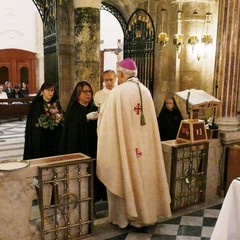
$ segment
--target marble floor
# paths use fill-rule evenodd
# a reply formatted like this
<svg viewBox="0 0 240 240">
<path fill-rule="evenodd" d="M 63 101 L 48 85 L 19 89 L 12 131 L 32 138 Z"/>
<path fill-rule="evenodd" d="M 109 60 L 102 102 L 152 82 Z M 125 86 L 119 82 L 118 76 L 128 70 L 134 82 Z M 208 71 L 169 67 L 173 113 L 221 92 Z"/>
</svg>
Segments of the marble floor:
<svg viewBox="0 0 240 240">
<path fill-rule="evenodd" d="M 7 121 L 5 120 L 0 120 L 0 161 L 5 160 L 16 160 L 16 159 L 20 160 L 23 158 L 24 138 L 26 119 L 18 120 L 20 119 L 12 119 Z"/>
<path fill-rule="evenodd" d="M 156 239 L 165 240 L 206 240 L 210 239 L 214 227 L 224 198 L 215 196 L 217 197 L 211 200 L 211 201 L 198 204 L 173 212 L 173 218 L 160 221 L 154 226 L 143 228 L 128 227 L 124 229 L 121 229 L 109 223 L 107 216 L 107 202 L 96 202 L 96 213 L 94 223 L 94 231 L 92 236 L 87 239 L 100 240 L 158 240 Z M 19 120 L 18 118 L 6 121 L 0 121 L 0 162 L 3 160 L 22 159 L 24 144 L 24 135 L 26 119 Z"/>
<path fill-rule="evenodd" d="M 209 240 L 218 217 L 222 204 L 223 199 L 216 197 L 216 199 L 212 199 L 211 202 L 206 202 L 201 204 L 197 204 L 193 206 L 174 212 L 172 218 L 170 219 L 160 221 L 154 226 L 147 227 L 138 229 L 133 227 L 128 227 L 125 229 L 121 229 L 109 223 L 107 219 L 107 211 L 97 212 L 97 219 L 95 220 L 93 237 L 90 239 L 99 240 L 158 240 Z"/>
</svg>

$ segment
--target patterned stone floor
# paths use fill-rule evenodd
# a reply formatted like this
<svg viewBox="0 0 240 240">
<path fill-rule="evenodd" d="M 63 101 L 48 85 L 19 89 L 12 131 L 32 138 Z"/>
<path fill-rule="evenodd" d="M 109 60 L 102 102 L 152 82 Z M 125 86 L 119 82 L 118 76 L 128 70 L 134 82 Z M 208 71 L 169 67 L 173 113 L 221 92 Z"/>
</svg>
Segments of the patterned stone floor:
<svg viewBox="0 0 240 240">
<path fill-rule="evenodd" d="M 25 119 L 20 120 L 18 119 L 11 119 L 13 120 L 5 121 L 1 120 L 0 125 L 0 161 L 5 160 L 17 159 L 20 160 L 23 158 L 24 138 L 25 127 L 26 121 Z"/>
<path fill-rule="evenodd" d="M 107 202 L 98 202 L 96 205 L 96 214 L 94 224 L 94 231 L 93 236 L 89 239 L 98 240 L 158 240 L 156 239 L 165 240 L 209 240 L 216 222 L 221 206 L 223 199 L 224 198 L 216 197 L 216 199 L 212 199 L 211 202 L 206 202 L 202 204 L 199 204 L 174 212 L 172 218 L 158 223 L 154 226 L 139 229 L 131 227 L 125 229 L 121 229 L 109 223 L 107 217 Z M 14 120 L 2 121 L 0 123 L 0 161 L 14 159 L 22 159 L 24 144 L 24 136 L 26 119 L 18 120 L 20 119 L 12 119 Z"/>
<path fill-rule="evenodd" d="M 173 212 L 173 216 L 172 218 L 158 223 L 154 226 L 143 228 L 138 229 L 133 227 L 129 227 L 125 229 L 121 229 L 107 222 L 107 217 L 104 217 L 95 220 L 94 235 L 92 239 L 97 240 L 158 240 L 209 240 L 213 231 L 216 222 L 220 211 L 223 199 L 217 198 L 210 202 L 202 204 L 198 204 L 181 210 L 177 212 Z M 106 216 L 107 216 L 107 211 L 105 211 Z M 101 214 L 103 215 L 103 211 Z"/>
</svg>

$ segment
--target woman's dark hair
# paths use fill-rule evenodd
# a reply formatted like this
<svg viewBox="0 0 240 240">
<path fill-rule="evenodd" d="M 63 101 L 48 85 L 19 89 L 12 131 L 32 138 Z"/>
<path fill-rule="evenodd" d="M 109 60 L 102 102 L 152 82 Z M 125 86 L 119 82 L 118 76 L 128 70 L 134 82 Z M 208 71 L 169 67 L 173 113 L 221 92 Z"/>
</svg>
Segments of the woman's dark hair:
<svg viewBox="0 0 240 240">
<path fill-rule="evenodd" d="M 42 91 L 46 89 L 51 89 L 49 88 L 54 87 L 55 90 L 55 84 L 50 82 L 51 83 L 44 82 L 46 83 L 43 83 L 39 91 Z"/>
<path fill-rule="evenodd" d="M 27 90 L 28 86 L 28 84 L 27 83 L 23 81 L 22 83 L 21 81 L 20 87 L 23 87 L 23 84 L 25 84 Z"/>
<path fill-rule="evenodd" d="M 43 90 L 48 89 L 52 87 L 54 87 L 54 90 L 56 90 L 55 88 L 55 84 L 50 82 L 51 83 L 44 82 L 46 83 L 43 83 L 37 94 L 33 100 L 32 104 L 33 103 L 34 103 L 40 99 L 41 97 L 42 99 L 42 92 Z M 59 97 L 56 91 L 54 91 L 53 98 L 52 96 L 51 102 L 53 102 L 59 99 Z"/>
</svg>

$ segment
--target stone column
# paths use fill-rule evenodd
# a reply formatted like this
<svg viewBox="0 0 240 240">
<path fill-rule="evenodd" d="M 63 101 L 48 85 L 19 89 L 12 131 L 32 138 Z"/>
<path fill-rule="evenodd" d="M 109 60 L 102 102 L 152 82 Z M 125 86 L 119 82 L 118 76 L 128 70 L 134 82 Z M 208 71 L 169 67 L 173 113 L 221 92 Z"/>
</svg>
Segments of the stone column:
<svg viewBox="0 0 240 240">
<path fill-rule="evenodd" d="M 74 0 L 75 29 L 75 57 L 74 68 L 75 66 L 74 78 L 75 82 L 84 80 L 89 82 L 92 87 L 95 93 L 98 89 L 99 84 L 100 66 L 100 8 L 101 0 Z"/>
<path fill-rule="evenodd" d="M 74 16 L 73 12 L 74 10 L 72 1 L 68 1 L 57 1 L 57 9 L 56 13 L 57 17 L 57 53 L 59 84 L 59 93 L 60 99 L 62 106 L 65 110 L 67 106 L 75 85 L 74 78 Z"/>
<path fill-rule="evenodd" d="M 224 176 L 227 174 L 227 148 L 233 144 L 240 142 L 239 120 L 237 117 L 237 105 L 239 85 L 240 64 L 239 60 L 240 52 L 239 42 L 240 36 L 240 0 L 219 0 L 217 40 L 216 49 L 215 71 L 214 76 L 214 86 L 215 96 L 222 101 L 222 107 L 217 110 L 216 119 L 215 121 L 219 127 L 220 131 L 220 136 L 223 147 L 223 152 L 221 160 L 219 163 L 220 173 L 220 184 L 218 188 L 218 194 L 223 196 L 226 191 L 226 184 Z"/>
<path fill-rule="evenodd" d="M 215 66 L 214 80 L 215 86 L 215 96 L 222 101 L 222 108 L 217 110 L 217 116 L 216 121 L 221 131 L 228 132 L 235 132 L 234 135 L 239 135 L 234 137 L 240 139 L 240 134 L 235 133 L 239 128 L 239 120 L 237 117 L 237 103 L 239 86 L 240 64 L 240 49 L 239 45 L 240 33 L 240 0 L 219 0 L 219 9 L 217 37 L 216 55 Z"/>
</svg>

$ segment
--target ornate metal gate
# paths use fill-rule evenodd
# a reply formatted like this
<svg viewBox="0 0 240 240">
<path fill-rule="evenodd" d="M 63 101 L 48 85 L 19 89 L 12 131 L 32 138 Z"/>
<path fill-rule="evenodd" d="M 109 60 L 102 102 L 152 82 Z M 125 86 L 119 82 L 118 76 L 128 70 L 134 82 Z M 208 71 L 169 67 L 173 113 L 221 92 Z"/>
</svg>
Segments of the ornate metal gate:
<svg viewBox="0 0 240 240">
<path fill-rule="evenodd" d="M 80 154 L 71 154 L 64 156 L 65 160 L 61 162 L 40 166 L 38 166 L 38 180 L 37 191 L 41 217 L 41 222 L 39 228 L 41 231 L 42 239 L 47 240 L 61 240 L 80 239 L 90 237 L 93 231 L 93 160 L 87 157 L 83 159 L 84 156 Z M 58 162 L 61 157 L 57 156 L 55 159 Z M 54 158 L 51 158 L 51 163 L 54 161 Z"/>
<path fill-rule="evenodd" d="M 181 144 L 172 147 L 171 177 L 170 187 L 171 199 L 172 200 L 171 204 L 172 210 L 176 210 L 193 205 L 197 203 L 205 202 L 206 181 L 209 143 L 204 141 L 200 143 L 190 144 Z"/>
<path fill-rule="evenodd" d="M 145 10 L 139 9 L 134 12 L 130 18 L 127 25 L 124 19 L 120 12 L 112 6 L 106 3 L 102 3 L 101 10 L 106 10 L 113 14 L 119 22 L 123 30 L 124 36 L 124 58 L 129 57 L 133 58 L 136 62 L 138 69 L 138 76 L 141 81 L 145 86 L 149 88 L 150 92 L 153 94 L 154 69 L 154 60 L 155 38 L 155 32 L 153 22 L 149 14 Z"/>
<path fill-rule="evenodd" d="M 138 69 L 138 76 L 141 81 L 145 86 L 149 88 L 150 92 L 153 94 L 154 69 L 154 60 L 155 38 L 155 32 L 153 22 L 149 14 L 145 10 L 139 9 L 133 13 L 128 22 L 128 26 L 127 30 L 125 34 L 124 43 L 124 58 L 129 57 L 133 58 L 136 62 Z"/>
</svg>

